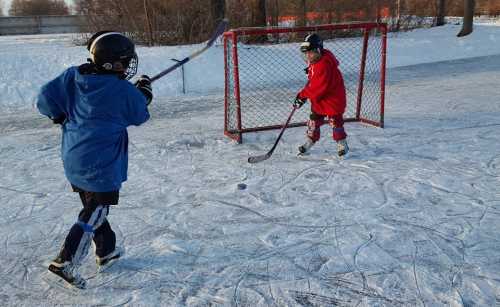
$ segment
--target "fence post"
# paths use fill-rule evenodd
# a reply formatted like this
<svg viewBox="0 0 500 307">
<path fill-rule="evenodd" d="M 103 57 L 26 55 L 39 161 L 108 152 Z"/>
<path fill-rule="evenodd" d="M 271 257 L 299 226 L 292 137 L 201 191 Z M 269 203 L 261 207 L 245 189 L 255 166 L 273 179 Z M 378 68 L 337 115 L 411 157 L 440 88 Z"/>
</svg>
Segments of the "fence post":
<svg viewBox="0 0 500 307">
<path fill-rule="evenodd" d="M 184 65 L 181 65 L 182 84 L 182 93 L 184 94 L 186 93 L 185 86 L 185 78 Z M 181 62 L 180 60 L 172 58 L 171 60 L 177 62 Z"/>
<path fill-rule="evenodd" d="M 41 34 L 42 32 L 42 25 L 41 16 L 35 16 L 35 20 L 37 25 L 37 31 L 36 29 L 37 33 L 35 34 Z"/>
</svg>

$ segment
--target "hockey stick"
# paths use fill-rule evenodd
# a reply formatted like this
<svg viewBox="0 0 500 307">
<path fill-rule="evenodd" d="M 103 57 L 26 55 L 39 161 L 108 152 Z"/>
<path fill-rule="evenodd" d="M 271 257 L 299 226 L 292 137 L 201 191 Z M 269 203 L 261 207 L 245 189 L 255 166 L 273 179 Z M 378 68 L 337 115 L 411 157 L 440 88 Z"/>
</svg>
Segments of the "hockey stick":
<svg viewBox="0 0 500 307">
<path fill-rule="evenodd" d="M 261 162 L 270 158 L 274 151 L 290 121 L 293 115 L 298 108 L 294 106 L 292 111 L 289 116 L 286 122 L 282 128 L 280 133 L 273 146 L 266 154 L 256 156 L 252 156 L 248 158 L 248 163 L 256 163 Z"/>
<path fill-rule="evenodd" d="M 214 43 L 218 36 L 219 36 L 224 32 L 226 27 L 228 23 L 227 19 L 223 19 L 218 25 L 211 37 L 203 48 L 195 52 L 183 59 L 179 61 L 175 64 L 164 70 L 151 78 L 151 83 L 159 79 L 191 60 L 198 56 L 211 47 Z"/>
</svg>

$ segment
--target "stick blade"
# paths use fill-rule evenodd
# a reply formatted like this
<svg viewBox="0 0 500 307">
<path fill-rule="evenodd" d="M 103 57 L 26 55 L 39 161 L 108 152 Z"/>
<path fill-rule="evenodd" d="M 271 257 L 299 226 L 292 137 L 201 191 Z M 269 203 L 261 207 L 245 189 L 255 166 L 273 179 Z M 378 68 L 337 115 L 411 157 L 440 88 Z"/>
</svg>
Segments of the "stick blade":
<svg viewBox="0 0 500 307">
<path fill-rule="evenodd" d="M 264 161 L 268 159 L 269 159 L 270 155 L 268 154 L 263 154 L 265 155 L 253 156 L 249 157 L 248 159 L 248 163 L 254 164 L 257 163 Z"/>
</svg>

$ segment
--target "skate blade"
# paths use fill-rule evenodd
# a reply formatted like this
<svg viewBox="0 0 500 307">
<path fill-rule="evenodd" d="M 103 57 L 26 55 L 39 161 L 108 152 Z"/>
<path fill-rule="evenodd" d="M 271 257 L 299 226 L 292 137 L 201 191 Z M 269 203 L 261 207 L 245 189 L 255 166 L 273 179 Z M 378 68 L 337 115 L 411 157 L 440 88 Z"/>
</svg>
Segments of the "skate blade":
<svg viewBox="0 0 500 307">
<path fill-rule="evenodd" d="M 301 155 L 296 157 L 299 159 L 299 160 L 311 162 L 331 162 L 337 160 L 337 158 L 335 157 L 322 157 L 306 155 L 307 156 Z"/>
<path fill-rule="evenodd" d="M 112 267 L 117 263 L 120 258 L 116 258 L 109 261 L 106 264 L 102 265 L 98 265 L 97 272 L 98 273 L 104 273 L 111 270 Z"/>
<path fill-rule="evenodd" d="M 42 274 L 42 279 L 45 283 L 51 287 L 53 287 L 71 294 L 76 294 L 83 290 L 85 290 L 86 284 L 80 285 L 71 284 L 62 278 L 51 272 L 47 271 Z"/>
<path fill-rule="evenodd" d="M 339 155 L 337 156 L 339 160 L 343 160 L 347 159 L 349 155 L 349 151 L 347 151 L 347 152 L 341 155 Z"/>
<path fill-rule="evenodd" d="M 125 249 L 122 247 L 120 247 L 118 251 L 120 251 L 119 252 L 115 258 L 109 260 L 109 261 L 102 265 L 97 264 L 97 273 L 103 273 L 107 271 L 121 258 L 125 255 Z"/>
</svg>

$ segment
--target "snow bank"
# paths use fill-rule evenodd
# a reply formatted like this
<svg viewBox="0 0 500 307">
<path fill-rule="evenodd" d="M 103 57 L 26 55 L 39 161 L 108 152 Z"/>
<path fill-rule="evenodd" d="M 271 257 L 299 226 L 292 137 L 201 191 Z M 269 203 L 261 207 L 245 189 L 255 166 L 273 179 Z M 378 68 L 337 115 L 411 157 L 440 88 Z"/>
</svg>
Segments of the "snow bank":
<svg viewBox="0 0 500 307">
<path fill-rule="evenodd" d="M 73 43 L 74 35 L 30 35 L 26 36 L 0 36 L 0 93 L 0 109 L 5 112 L 33 109 L 37 92 L 44 83 L 55 77 L 67 67 L 83 63 L 89 55 L 84 46 L 75 46 Z M 500 54 L 500 28 L 490 21 L 477 25 L 473 34 L 462 38 L 456 38 L 460 26 L 455 25 L 390 34 L 388 44 L 388 68 L 442 61 Z M 185 88 L 188 94 L 195 95 L 202 93 L 222 93 L 224 86 L 223 61 L 223 47 L 219 44 L 191 62 L 184 66 L 185 80 Z M 186 45 L 188 46 L 138 47 L 138 54 L 140 59 L 139 74 L 154 75 L 173 64 L 172 59 L 182 59 L 202 45 Z M 157 98 L 165 98 L 182 94 L 182 71 L 179 69 L 154 84 L 154 93 Z"/>
</svg>

